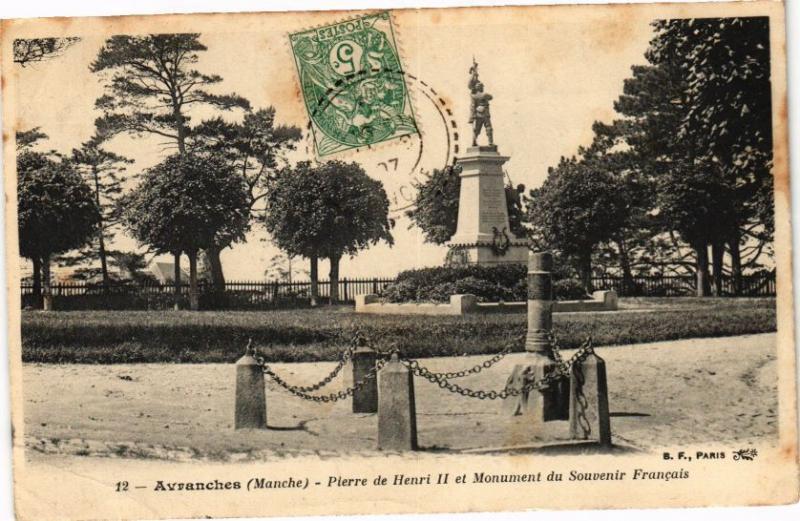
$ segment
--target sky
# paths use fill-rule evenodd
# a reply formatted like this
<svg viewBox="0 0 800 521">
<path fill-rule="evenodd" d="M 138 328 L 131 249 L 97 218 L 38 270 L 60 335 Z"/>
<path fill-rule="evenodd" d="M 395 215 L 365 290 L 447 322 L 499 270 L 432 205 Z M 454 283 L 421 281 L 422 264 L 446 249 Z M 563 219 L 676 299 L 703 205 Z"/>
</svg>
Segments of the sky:
<svg viewBox="0 0 800 521">
<path fill-rule="evenodd" d="M 504 167 L 512 181 L 534 189 L 542 184 L 550 167 L 592 141 L 591 125 L 595 120 L 609 121 L 614 118 L 613 105 L 633 64 L 642 64 L 651 33 L 652 11 L 631 9 L 623 12 L 611 5 L 603 9 L 587 10 L 576 16 L 573 7 L 486 9 L 411 10 L 393 11 L 393 24 L 421 137 L 381 144 L 374 150 L 344 153 L 342 159 L 359 161 L 368 174 L 383 181 L 392 204 L 394 246 L 379 244 L 341 262 L 342 277 L 394 276 L 403 269 L 442 264 L 447 248 L 426 243 L 422 234 L 401 211 L 413 197 L 413 185 L 424 171 L 442 166 L 455 153 L 453 135 L 457 131 L 462 146 L 468 138 L 469 68 L 475 58 L 486 90 L 494 97 L 491 108 L 495 139 L 501 154 L 511 157 Z M 299 92 L 296 71 L 287 34 L 356 16 L 346 12 L 323 12 L 301 17 L 294 13 L 195 16 L 176 19 L 144 18 L 121 19 L 120 23 L 102 25 L 98 19 L 82 20 L 63 30 L 83 39 L 56 59 L 17 69 L 17 129 L 39 126 L 51 138 L 42 146 L 66 153 L 92 136 L 94 119 L 101 114 L 94 110 L 94 100 L 103 93 L 104 78 L 88 69 L 108 35 L 132 31 L 151 32 L 198 31 L 208 51 L 201 53 L 196 68 L 204 73 L 219 74 L 225 80 L 213 89 L 218 93 L 235 92 L 249 99 L 254 109 L 274 105 L 278 122 L 307 128 L 308 117 Z M 222 262 L 228 280 L 262 280 L 270 259 L 280 251 L 271 244 L 264 228 L 256 224 L 245 242 L 223 251 Z M 111 141 L 108 148 L 136 160 L 129 170 L 134 173 L 152 166 L 170 152 L 159 138 L 122 135 Z M 313 149 L 306 138 L 287 159 L 291 162 L 308 158 Z M 438 98 L 458 128 L 448 130 L 432 98 Z M 120 250 L 140 247 L 121 232 L 112 246 Z M 194 122 L 213 115 L 209 110 L 191 112 Z M 222 115 L 233 120 L 241 117 L 241 111 Z M 323 261 L 320 273 L 325 276 L 329 267 Z"/>
</svg>

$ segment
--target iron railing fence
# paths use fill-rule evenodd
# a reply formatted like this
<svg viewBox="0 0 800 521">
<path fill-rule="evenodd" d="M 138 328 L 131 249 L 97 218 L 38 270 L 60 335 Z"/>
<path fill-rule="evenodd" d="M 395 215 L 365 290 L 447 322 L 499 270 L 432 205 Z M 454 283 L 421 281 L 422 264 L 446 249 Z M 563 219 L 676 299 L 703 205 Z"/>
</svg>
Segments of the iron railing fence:
<svg viewBox="0 0 800 521">
<path fill-rule="evenodd" d="M 149 282 L 113 282 L 105 288 L 101 283 L 71 282 L 52 284 L 51 289 L 55 309 L 171 309 L 174 305 L 175 284 Z M 202 309 L 271 309 L 285 307 L 302 307 L 310 304 L 311 282 L 305 280 L 292 282 L 272 281 L 226 281 L 224 293 L 216 293 L 208 282 L 199 283 L 200 303 Z M 672 275 L 668 276 L 638 276 L 633 278 L 632 284 L 625 284 L 621 276 L 596 276 L 591 279 L 594 290 L 615 290 L 621 296 L 693 296 L 696 292 L 696 281 L 693 275 Z M 776 275 L 774 270 L 741 276 L 738 292 L 731 277 L 723 278 L 723 294 L 727 296 L 746 296 L 751 297 L 776 296 Z M 357 295 L 378 294 L 395 281 L 395 278 L 342 278 L 339 282 L 339 302 L 352 303 Z M 21 285 L 22 307 L 38 307 L 32 282 L 25 282 Z M 318 291 L 321 303 L 329 301 L 331 284 L 329 280 L 319 280 Z M 179 289 L 183 308 L 188 306 L 189 284 L 182 281 Z"/>
</svg>

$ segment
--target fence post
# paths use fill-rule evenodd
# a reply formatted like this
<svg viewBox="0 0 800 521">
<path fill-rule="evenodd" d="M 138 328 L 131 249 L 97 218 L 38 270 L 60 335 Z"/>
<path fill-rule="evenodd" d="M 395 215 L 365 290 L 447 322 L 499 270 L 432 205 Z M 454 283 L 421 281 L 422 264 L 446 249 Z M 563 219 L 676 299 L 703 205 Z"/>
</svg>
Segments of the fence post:
<svg viewBox="0 0 800 521">
<path fill-rule="evenodd" d="M 604 360 L 591 351 L 584 359 L 575 361 L 572 367 L 570 377 L 570 407 L 569 411 L 570 435 L 571 439 L 592 439 L 597 441 L 602 445 L 611 445 L 610 419 L 608 399 L 607 380 Z"/>
<path fill-rule="evenodd" d="M 405 365 L 400 362 L 397 353 L 393 353 L 391 359 L 379 372 L 378 415 L 378 450 L 410 451 L 417 450 L 417 435 L 413 375 Z"/>
<path fill-rule="evenodd" d="M 262 429 L 267 427 L 267 419 L 264 374 L 262 369 L 254 357 L 249 343 L 245 353 L 236 363 L 235 417 L 235 429 L 252 428 Z"/>
</svg>

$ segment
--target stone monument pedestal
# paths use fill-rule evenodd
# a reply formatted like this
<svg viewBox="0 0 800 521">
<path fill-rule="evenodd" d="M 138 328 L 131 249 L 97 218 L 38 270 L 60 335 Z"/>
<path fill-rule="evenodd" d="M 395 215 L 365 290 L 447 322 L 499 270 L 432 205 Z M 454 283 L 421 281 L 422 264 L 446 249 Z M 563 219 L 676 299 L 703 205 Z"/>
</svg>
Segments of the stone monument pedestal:
<svg viewBox="0 0 800 521">
<path fill-rule="evenodd" d="M 527 262 L 528 246 L 528 239 L 516 237 L 510 230 L 505 192 L 504 174 L 501 166 L 510 158 L 499 154 L 496 146 L 475 146 L 467 148 L 466 155 L 458 159 L 457 163 L 462 169 L 460 176 L 461 181 L 457 230 L 447 244 L 452 250 L 460 251 L 460 263 L 485 265 L 508 263 L 523 263 Z"/>
</svg>

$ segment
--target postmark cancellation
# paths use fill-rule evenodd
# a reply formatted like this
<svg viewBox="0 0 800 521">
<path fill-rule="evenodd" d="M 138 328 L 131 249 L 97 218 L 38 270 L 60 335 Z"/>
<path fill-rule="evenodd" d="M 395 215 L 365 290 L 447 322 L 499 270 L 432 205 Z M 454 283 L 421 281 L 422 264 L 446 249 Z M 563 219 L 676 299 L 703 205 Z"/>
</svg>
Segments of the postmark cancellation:
<svg viewBox="0 0 800 521">
<path fill-rule="evenodd" d="M 418 130 L 403 72 L 390 14 L 384 11 L 296 33 L 289 35 L 293 55 L 297 68 L 302 96 L 311 124 L 316 149 L 318 156 L 326 156 L 416 134 Z"/>
</svg>

